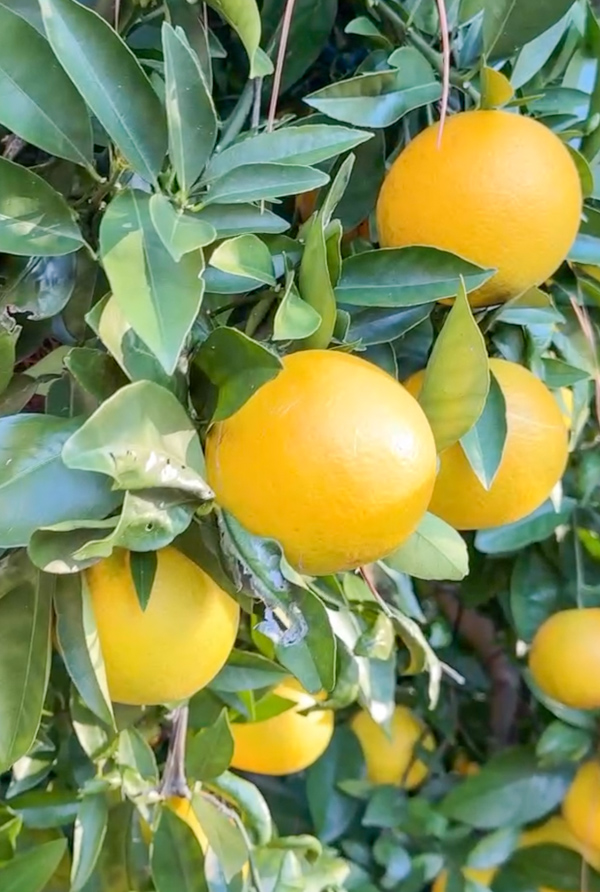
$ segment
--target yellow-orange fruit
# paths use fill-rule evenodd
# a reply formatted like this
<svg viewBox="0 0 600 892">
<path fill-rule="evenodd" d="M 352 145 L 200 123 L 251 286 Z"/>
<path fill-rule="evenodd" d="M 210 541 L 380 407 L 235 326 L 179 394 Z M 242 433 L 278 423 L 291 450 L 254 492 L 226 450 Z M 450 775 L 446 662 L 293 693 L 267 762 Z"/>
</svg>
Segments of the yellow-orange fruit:
<svg viewBox="0 0 600 892">
<path fill-rule="evenodd" d="M 529 667 L 534 680 L 544 693 L 566 706 L 579 709 L 600 709 L 600 608 L 584 608 L 559 611 L 548 618 L 539 628 L 534 637 L 529 654 Z"/>
<path fill-rule="evenodd" d="M 482 529 L 510 523 L 528 515 L 545 501 L 562 475 L 568 458 L 568 435 L 558 404 L 546 386 L 523 366 L 500 359 L 490 359 L 490 368 L 499 384 L 506 402 L 507 436 L 499 469 L 489 490 L 485 489 L 473 471 L 460 444 L 455 444 L 441 453 L 439 470 L 429 508 L 431 512 L 459 530 Z M 425 374 L 422 370 L 406 381 L 405 386 L 416 397 L 420 392 Z"/>
<path fill-rule="evenodd" d="M 194 563 L 173 547 L 167 547 L 157 552 L 157 569 L 146 611 L 140 607 L 130 569 L 129 552 L 119 550 L 85 571 L 103 655 L 111 698 L 117 702 L 139 705 L 153 705 L 187 698 L 210 682 L 226 661 L 235 641 L 239 620 L 239 605 Z"/>
<path fill-rule="evenodd" d="M 491 280 L 471 295 L 471 304 L 480 305 L 503 302 L 546 280 L 564 260 L 578 231 L 582 205 L 582 194 L 578 171 L 566 147 L 552 131 L 534 119 L 505 111 L 481 110 L 459 113 L 447 119 L 438 149 L 438 123 L 429 127 L 412 140 L 394 162 L 382 186 L 377 205 L 377 219 L 380 241 L 385 248 L 427 244 L 465 257 L 483 267 L 498 270 Z"/>
<path fill-rule="evenodd" d="M 376 784 L 402 785 L 406 789 L 413 789 L 424 781 L 429 771 L 428 766 L 420 760 L 414 758 L 414 749 L 417 744 L 429 751 L 435 750 L 435 740 L 424 724 L 410 709 L 401 705 L 397 705 L 392 716 L 390 738 L 382 727 L 376 723 L 366 711 L 358 712 L 352 720 L 351 727 L 360 743 L 366 763 L 368 780 Z"/>
<path fill-rule="evenodd" d="M 569 828 L 583 845 L 597 851 L 600 850 L 600 763 L 595 760 L 591 760 L 580 766 L 563 802 L 562 811 Z"/>
<path fill-rule="evenodd" d="M 284 357 L 282 371 L 258 390 L 235 415 L 211 427 L 206 446 L 208 480 L 220 505 L 232 513 L 250 532 L 279 540 L 289 561 L 301 572 L 317 575 L 355 568 L 387 555 L 413 532 L 427 508 L 433 487 L 436 466 L 435 445 L 428 421 L 415 399 L 390 375 L 363 359 L 337 351 L 309 350 Z"/>
<path fill-rule="evenodd" d="M 333 733 L 334 713 L 328 709 L 314 710 L 303 715 L 301 711 L 313 707 L 317 702 L 316 698 L 306 692 L 295 679 L 290 678 L 276 687 L 273 692 L 281 697 L 294 702 L 296 706 L 271 718 L 256 722 L 235 722 L 231 727 L 234 740 L 233 768 L 260 774 L 279 776 L 298 772 L 313 764 L 326 749 Z"/>
</svg>

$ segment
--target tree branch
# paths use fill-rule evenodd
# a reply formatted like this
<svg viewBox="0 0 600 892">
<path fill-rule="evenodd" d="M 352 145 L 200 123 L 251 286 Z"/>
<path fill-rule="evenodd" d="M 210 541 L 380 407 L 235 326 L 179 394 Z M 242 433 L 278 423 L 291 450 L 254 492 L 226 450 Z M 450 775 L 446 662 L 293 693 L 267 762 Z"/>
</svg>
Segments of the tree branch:
<svg viewBox="0 0 600 892">
<path fill-rule="evenodd" d="M 189 712 L 189 708 L 186 704 L 175 709 L 172 714 L 172 726 L 171 737 L 161 787 L 161 793 L 166 797 L 174 796 L 186 798 L 191 796 L 185 773 L 185 751 Z"/>
</svg>

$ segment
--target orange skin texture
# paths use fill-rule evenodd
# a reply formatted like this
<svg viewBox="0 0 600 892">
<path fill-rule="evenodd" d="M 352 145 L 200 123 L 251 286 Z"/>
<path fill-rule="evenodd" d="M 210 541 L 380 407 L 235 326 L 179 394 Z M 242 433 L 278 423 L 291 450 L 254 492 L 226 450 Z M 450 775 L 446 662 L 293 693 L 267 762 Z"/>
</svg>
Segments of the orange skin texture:
<svg viewBox="0 0 600 892">
<path fill-rule="evenodd" d="M 239 605 L 195 564 L 172 546 L 157 551 L 157 570 L 149 601 L 144 612 L 140 607 L 129 568 L 129 552 L 119 550 L 85 571 L 106 669 L 109 692 L 113 701 L 135 705 L 153 705 L 185 699 L 209 683 L 223 666 L 234 644 L 239 623 Z"/>
<path fill-rule="evenodd" d="M 336 351 L 310 350 L 285 356 L 283 372 L 260 388 L 235 415 L 211 427 L 206 444 L 207 477 L 219 504 L 234 515 L 251 533 L 279 540 L 289 561 L 302 573 L 321 575 L 355 568 L 388 555 L 415 530 L 428 505 L 433 488 L 436 464 L 435 445 L 429 424 L 417 401 L 390 375 L 363 359 Z"/>
<path fill-rule="evenodd" d="M 387 735 L 384 729 L 374 721 L 366 711 L 361 711 L 352 719 L 351 726 L 360 743 L 366 763 L 368 779 L 375 784 L 402 785 L 404 789 L 410 790 L 420 785 L 430 772 L 428 766 L 418 759 L 413 761 L 413 750 L 417 743 L 425 749 L 432 752 L 435 748 L 435 740 L 432 734 L 426 731 L 425 724 L 406 706 L 397 705 L 392 716 L 391 740 Z"/>
<path fill-rule="evenodd" d="M 576 709 L 600 709 L 600 608 L 584 608 L 559 611 L 547 619 L 535 634 L 529 654 L 529 667 L 535 681 L 544 693 L 560 703 Z"/>
<path fill-rule="evenodd" d="M 563 802 L 562 811 L 569 828 L 582 844 L 595 850 L 600 850 L 600 764 L 594 760 L 585 763 L 579 768 Z"/>
<path fill-rule="evenodd" d="M 490 489 L 486 491 L 472 470 L 459 443 L 443 451 L 440 456 L 440 466 L 429 510 L 458 530 L 484 529 L 510 523 L 528 515 L 545 501 L 562 475 L 568 459 L 568 433 L 557 401 L 545 385 L 523 366 L 500 359 L 490 359 L 490 369 L 498 381 L 506 400 L 508 433 L 499 469 Z M 415 397 L 420 392 L 425 372 L 421 370 L 406 381 L 405 386 Z"/>
<path fill-rule="evenodd" d="M 234 740 L 234 752 L 231 764 L 233 768 L 265 775 L 280 776 L 299 772 L 314 763 L 326 749 L 332 737 L 334 726 L 334 713 L 330 710 L 314 710 L 304 715 L 299 712 L 315 706 L 316 698 L 304 691 L 296 680 L 291 678 L 274 688 L 274 694 L 298 704 L 284 712 L 260 722 L 233 723 L 231 727 Z"/>
<path fill-rule="evenodd" d="M 420 133 L 398 156 L 384 181 L 377 204 L 377 224 L 382 247 L 427 245 L 453 252 L 485 268 L 498 270 L 492 279 L 470 295 L 470 303 L 477 306 L 501 303 L 545 281 L 565 259 L 579 228 L 582 206 L 582 193 L 577 169 L 566 147 L 547 127 L 528 117 L 495 109 L 461 112 L 446 120 L 440 149 L 437 145 L 439 124 L 434 124 Z"/>
</svg>

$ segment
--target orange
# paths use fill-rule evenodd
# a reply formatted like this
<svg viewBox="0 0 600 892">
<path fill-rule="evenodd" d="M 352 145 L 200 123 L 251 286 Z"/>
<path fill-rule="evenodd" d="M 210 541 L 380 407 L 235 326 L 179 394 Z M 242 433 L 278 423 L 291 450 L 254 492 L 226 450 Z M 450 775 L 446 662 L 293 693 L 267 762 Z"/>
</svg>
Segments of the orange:
<svg viewBox="0 0 600 892">
<path fill-rule="evenodd" d="M 579 709 L 595 709 L 600 707 L 600 608 L 584 608 L 563 610 L 553 614 L 540 626 L 534 637 L 529 655 L 529 667 L 534 680 L 544 693 L 566 706 Z"/>
<path fill-rule="evenodd" d="M 355 568 L 387 555 L 415 530 L 428 505 L 434 482 L 436 462 L 434 439 L 426 417 L 414 398 L 390 375 L 363 359 L 337 351 L 309 350 L 284 357 L 284 370 L 263 386 L 234 415 L 210 429 L 206 447 L 208 480 L 221 506 L 231 512 L 250 532 L 279 540 L 289 561 L 301 572 L 317 575 Z"/>
<path fill-rule="evenodd" d="M 490 367 L 502 390 L 506 403 L 508 433 L 499 469 L 490 489 L 486 490 L 475 475 L 460 444 L 452 445 L 440 455 L 440 466 L 429 510 L 458 530 L 481 529 L 510 523 L 528 515 L 545 501 L 562 475 L 568 458 L 568 435 L 558 404 L 549 389 L 527 369 L 517 364 L 498 359 L 490 359 Z M 418 396 L 425 376 L 421 370 L 404 383 L 408 390 Z"/>
<path fill-rule="evenodd" d="M 210 682 L 224 664 L 234 644 L 239 621 L 239 605 L 195 564 L 173 547 L 167 547 L 157 552 L 157 570 L 149 601 L 144 612 L 139 605 L 129 565 L 129 552 L 119 550 L 85 571 L 103 655 L 111 698 L 117 702 L 139 705 L 153 705 L 187 698 Z"/>
<path fill-rule="evenodd" d="M 317 699 L 305 691 L 295 679 L 290 678 L 274 688 L 274 694 L 294 702 L 295 706 L 271 718 L 259 722 L 233 723 L 231 727 L 234 740 L 232 767 L 245 771 L 274 776 L 290 774 L 303 770 L 315 762 L 327 748 L 333 733 L 334 715 L 331 710 L 315 710 L 301 715 L 301 711 L 315 706 Z"/>
<path fill-rule="evenodd" d="M 600 763 L 594 759 L 580 766 L 563 802 L 562 808 L 564 817 L 570 829 L 583 845 L 595 850 L 600 850 Z"/>
<path fill-rule="evenodd" d="M 459 751 L 454 760 L 452 767 L 453 771 L 465 777 L 474 775 L 480 773 L 481 767 L 477 762 L 470 760 L 466 754 L 462 751 Z"/>
<path fill-rule="evenodd" d="M 498 110 L 477 110 L 453 115 L 445 124 L 440 149 L 438 145 L 438 123 L 422 131 L 399 155 L 386 177 L 378 199 L 377 220 L 381 246 L 427 245 L 450 251 L 498 273 L 471 296 L 471 304 L 482 305 L 503 302 L 546 280 L 564 260 L 578 231 L 582 206 L 582 193 L 577 169 L 566 147 L 548 128 L 531 118 Z"/>
<path fill-rule="evenodd" d="M 461 871 L 465 878 L 476 882 L 485 887 L 489 888 L 492 881 L 497 871 L 498 867 L 488 868 L 474 868 L 464 867 Z M 445 892 L 448 876 L 447 870 L 442 870 L 435 879 L 432 885 L 432 892 Z"/>
<path fill-rule="evenodd" d="M 429 772 L 428 766 L 418 759 L 413 758 L 414 748 L 417 743 L 425 749 L 432 752 L 435 748 L 435 740 L 424 724 L 409 708 L 397 704 L 392 717 L 390 738 L 382 727 L 376 723 L 366 711 L 361 711 L 352 719 L 351 726 L 360 743 L 366 763 L 368 779 L 375 784 L 403 785 L 405 789 L 413 789 L 424 781 Z"/>
</svg>

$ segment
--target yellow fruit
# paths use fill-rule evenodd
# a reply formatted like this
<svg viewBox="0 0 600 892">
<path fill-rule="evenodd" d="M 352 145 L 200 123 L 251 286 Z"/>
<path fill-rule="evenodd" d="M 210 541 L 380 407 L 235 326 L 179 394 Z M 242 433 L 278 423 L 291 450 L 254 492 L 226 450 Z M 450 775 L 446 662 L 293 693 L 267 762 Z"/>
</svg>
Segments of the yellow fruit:
<svg viewBox="0 0 600 892">
<path fill-rule="evenodd" d="M 234 742 L 233 767 L 244 771 L 275 776 L 290 774 L 303 770 L 316 761 L 326 749 L 333 733 L 334 715 L 331 710 L 315 710 L 303 715 L 299 712 L 315 705 L 317 699 L 306 692 L 295 679 L 290 679 L 275 687 L 274 694 L 294 702 L 296 706 L 271 718 L 259 722 L 235 723 L 231 726 Z"/>
<path fill-rule="evenodd" d="M 453 771 L 463 776 L 471 776 L 479 773 L 481 769 L 479 764 L 469 759 L 463 751 L 459 752 L 454 760 L 452 767 Z"/>
<path fill-rule="evenodd" d="M 559 389 L 555 396 L 560 407 L 563 420 L 568 431 L 572 430 L 573 422 L 574 399 L 573 392 L 569 389 L 565 387 Z"/>
<path fill-rule="evenodd" d="M 424 781 L 429 771 L 428 766 L 418 759 L 413 759 L 413 751 L 417 743 L 426 750 L 431 751 L 435 750 L 435 739 L 420 719 L 407 707 L 397 705 L 392 716 L 391 731 L 391 740 L 382 727 L 376 723 L 366 711 L 359 712 L 352 720 L 351 727 L 360 743 L 366 763 L 368 780 L 376 784 L 402 785 L 406 789 L 413 789 Z"/>
<path fill-rule="evenodd" d="M 465 878 L 469 879 L 489 888 L 498 868 L 479 869 L 466 867 L 462 869 L 462 873 Z M 442 870 L 435 879 L 432 885 L 432 892 L 445 892 L 448 878 L 448 871 Z"/>
<path fill-rule="evenodd" d="M 431 495 L 435 474 L 435 448 L 431 429 L 420 407 L 398 382 L 375 365 L 351 355 L 335 351 L 311 350 L 284 357 L 284 368 L 277 377 L 262 386 L 236 414 L 211 428 L 206 449 L 208 480 L 221 506 L 231 512 L 252 533 L 278 539 L 291 563 L 302 572 L 316 575 L 332 573 L 369 563 L 388 554 L 414 531 L 425 511 Z"/>
<path fill-rule="evenodd" d="M 600 763 L 595 760 L 587 762 L 580 766 L 563 802 L 562 811 L 569 828 L 582 844 L 594 850 L 600 850 Z"/>
<path fill-rule="evenodd" d="M 498 269 L 496 275 L 471 297 L 471 304 L 480 305 L 503 302 L 546 280 L 564 260 L 578 231 L 582 205 L 582 195 L 578 172 L 566 147 L 549 129 L 535 120 L 505 111 L 479 110 L 454 115 L 445 124 L 441 146 L 438 150 L 438 123 L 421 132 L 395 160 L 382 186 L 377 207 L 377 219 L 381 246 L 429 245 L 456 253 L 486 268 Z"/>
<path fill-rule="evenodd" d="M 490 489 L 486 491 L 471 468 L 460 444 L 453 445 L 440 455 L 440 466 L 429 510 L 458 530 L 481 529 L 502 525 L 521 519 L 536 509 L 547 499 L 556 483 L 560 480 L 568 458 L 568 436 L 557 402 L 546 386 L 529 371 L 518 364 L 498 359 L 490 359 L 490 367 L 502 390 L 506 403 L 508 433 L 500 466 Z M 417 397 L 425 376 L 422 370 L 404 383 L 407 389 Z"/>
<path fill-rule="evenodd" d="M 181 818 L 192 830 L 198 841 L 204 855 L 206 855 L 209 848 L 208 840 L 200 824 L 192 806 L 191 800 L 181 797 L 173 796 L 166 800 L 167 806 Z M 245 878 L 250 870 L 247 861 L 242 868 L 241 872 L 241 876 Z"/>
<path fill-rule="evenodd" d="M 153 705 L 187 698 L 210 682 L 224 664 L 234 644 L 239 621 L 239 608 L 236 602 L 216 585 L 214 581 L 195 564 L 173 547 L 167 547 L 157 552 L 157 570 L 149 601 L 145 611 L 140 608 L 130 571 L 128 551 L 119 550 L 86 571 L 111 698 L 117 702 L 139 705 Z"/>
<path fill-rule="evenodd" d="M 543 623 L 535 634 L 529 654 L 529 667 L 534 680 L 544 693 L 566 706 L 579 709 L 600 709 L 600 608 L 585 608 L 559 611 L 551 616 Z"/>
<path fill-rule="evenodd" d="M 600 869 L 600 852 L 585 845 L 573 834 L 564 818 L 559 816 L 553 816 L 540 826 L 526 831 L 520 836 L 519 848 L 535 845 L 550 844 L 559 845 L 577 852 L 596 870 Z M 543 888 L 539 892 L 552 892 Z"/>
</svg>

